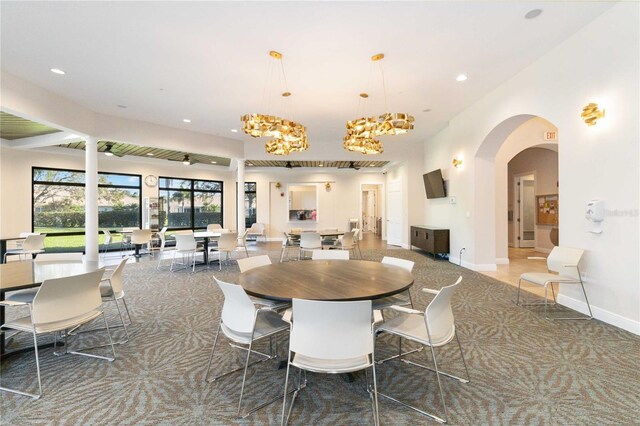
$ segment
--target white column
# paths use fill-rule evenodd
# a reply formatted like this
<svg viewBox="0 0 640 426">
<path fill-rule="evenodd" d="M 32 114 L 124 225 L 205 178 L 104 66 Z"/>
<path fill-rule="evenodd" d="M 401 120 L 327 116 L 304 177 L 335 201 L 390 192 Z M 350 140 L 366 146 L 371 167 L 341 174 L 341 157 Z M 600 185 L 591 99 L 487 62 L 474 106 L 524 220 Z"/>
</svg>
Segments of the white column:
<svg viewBox="0 0 640 426">
<path fill-rule="evenodd" d="M 85 237 L 85 248 L 86 260 L 91 261 L 99 261 L 98 226 L 98 162 L 97 141 L 93 136 L 85 139 Z"/>
<path fill-rule="evenodd" d="M 238 159 L 237 180 L 237 217 L 238 227 L 237 231 L 239 235 L 243 233 L 245 229 L 245 208 L 244 175 L 245 168 L 244 159 Z"/>
</svg>

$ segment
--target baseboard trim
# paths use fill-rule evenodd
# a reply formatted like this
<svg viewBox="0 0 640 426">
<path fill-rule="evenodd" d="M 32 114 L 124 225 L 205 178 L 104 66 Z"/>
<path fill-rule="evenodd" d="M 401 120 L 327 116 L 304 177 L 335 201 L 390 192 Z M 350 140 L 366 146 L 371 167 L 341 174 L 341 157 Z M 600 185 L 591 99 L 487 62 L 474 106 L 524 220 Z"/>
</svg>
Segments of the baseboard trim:
<svg viewBox="0 0 640 426">
<path fill-rule="evenodd" d="M 483 271 L 493 271 L 497 270 L 497 264 L 476 264 L 468 262 L 463 260 L 461 266 L 478 272 Z M 449 255 L 449 262 L 460 266 L 460 258 Z"/>
<path fill-rule="evenodd" d="M 640 321 L 636 321 L 611 312 L 595 306 L 591 305 L 594 318 L 637 335 L 640 335 Z M 588 310 L 587 305 L 584 301 L 575 299 L 562 294 L 559 294 L 557 298 L 558 303 L 588 316 Z"/>
<path fill-rule="evenodd" d="M 509 258 L 496 258 L 496 264 L 499 265 L 508 265 L 510 263 Z"/>
</svg>

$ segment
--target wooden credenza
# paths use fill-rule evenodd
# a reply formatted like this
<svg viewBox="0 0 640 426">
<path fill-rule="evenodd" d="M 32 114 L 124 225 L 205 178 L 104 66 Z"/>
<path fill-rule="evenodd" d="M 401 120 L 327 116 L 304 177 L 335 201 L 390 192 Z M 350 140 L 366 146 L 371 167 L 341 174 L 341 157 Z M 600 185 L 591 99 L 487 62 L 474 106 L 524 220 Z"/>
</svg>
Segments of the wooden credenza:
<svg viewBox="0 0 640 426">
<path fill-rule="evenodd" d="M 426 226 L 411 226 L 411 239 L 410 237 L 411 248 L 416 247 L 421 249 L 433 255 L 435 260 L 436 254 L 448 254 L 450 250 L 449 235 L 449 229 L 445 229 Z"/>
</svg>

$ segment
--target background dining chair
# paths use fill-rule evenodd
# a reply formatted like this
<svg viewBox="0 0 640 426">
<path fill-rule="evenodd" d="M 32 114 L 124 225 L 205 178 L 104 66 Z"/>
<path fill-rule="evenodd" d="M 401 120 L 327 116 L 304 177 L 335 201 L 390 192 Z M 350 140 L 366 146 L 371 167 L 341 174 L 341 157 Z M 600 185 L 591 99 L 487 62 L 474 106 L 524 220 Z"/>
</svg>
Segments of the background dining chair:
<svg viewBox="0 0 640 426">
<path fill-rule="evenodd" d="M 158 261 L 156 266 L 156 270 L 160 269 L 163 258 L 165 251 L 172 250 L 172 248 L 166 247 L 166 237 L 167 227 L 163 227 L 159 233 L 158 231 L 158 237 L 160 241 L 159 245 L 156 249 L 158 256 Z"/>
<path fill-rule="evenodd" d="M 249 229 L 247 235 L 247 237 L 251 237 L 255 239 L 255 240 L 257 244 L 259 236 L 264 238 L 266 243 L 265 225 L 262 223 L 253 223 Z"/>
<path fill-rule="evenodd" d="M 237 244 L 238 234 L 234 232 L 227 233 L 222 233 L 218 243 L 217 247 L 213 248 L 214 252 L 218 252 L 219 270 L 221 270 L 222 262 L 222 253 L 224 252 L 226 257 L 224 261 L 228 261 L 231 255 L 237 248 Z"/>
<path fill-rule="evenodd" d="M 266 403 L 261 404 L 241 415 L 242 404 L 248 367 L 260 362 L 275 358 L 278 350 L 267 355 L 254 349 L 254 344 L 267 338 L 269 339 L 269 346 L 272 350 L 272 337 L 289 329 L 289 324 L 283 320 L 275 311 L 267 307 L 256 307 L 241 286 L 221 281 L 214 277 L 217 284 L 224 294 L 224 301 L 218 327 L 214 338 L 213 345 L 206 371 L 205 380 L 210 383 L 237 371 L 244 370 L 237 412 L 238 416 L 245 417 L 263 407 L 280 399 L 278 397 Z M 246 346 L 247 353 L 244 368 L 238 368 L 209 379 L 209 375 L 220 332 L 221 330 L 226 338 L 235 344 Z M 249 364 L 251 353 L 262 357 L 254 363 Z"/>
<path fill-rule="evenodd" d="M 287 254 L 288 249 L 293 248 L 298 248 L 299 250 L 299 240 L 295 240 L 292 238 L 290 236 L 287 232 L 283 232 L 284 236 L 284 238 L 282 244 L 280 260 L 281 264 L 284 260 Z"/>
<path fill-rule="evenodd" d="M 112 302 L 114 303 L 121 321 L 122 326 L 125 332 L 125 340 L 113 343 L 116 344 L 121 344 L 126 343 L 129 339 L 129 335 L 125 321 L 121 310 L 118 301 L 122 301 L 129 321 L 129 325 L 131 325 L 132 321 L 125 297 L 123 272 L 128 261 L 129 257 L 128 256 L 122 259 L 112 274 L 101 282 L 99 287 L 101 296 L 103 302 Z"/>
<path fill-rule="evenodd" d="M 136 229 L 132 231 L 130 242 L 130 245 L 132 249 L 136 246 L 146 246 L 149 253 L 154 254 L 151 250 L 152 231 L 148 229 Z"/>
<path fill-rule="evenodd" d="M 531 272 L 522 274 L 519 280 L 516 304 L 520 306 L 527 306 L 544 305 L 544 314 L 547 319 L 562 320 L 589 320 L 593 318 L 592 310 L 589 303 L 581 274 L 578 265 L 585 250 L 565 247 L 554 247 L 549 255 L 547 259 L 547 267 L 550 272 L 544 273 Z M 584 317 L 558 317 L 550 318 L 547 313 L 548 297 L 548 289 L 550 286 L 553 296 L 553 304 L 557 304 L 553 283 L 564 284 L 580 284 L 589 313 L 589 315 Z M 520 295 L 522 280 L 530 283 L 543 286 L 545 291 L 544 302 L 525 303 L 520 303 Z"/>
<path fill-rule="evenodd" d="M 175 263 L 176 255 L 181 255 L 183 260 L 182 265 L 185 267 L 180 269 L 187 269 L 190 265 L 193 273 L 195 270 L 196 253 L 204 253 L 203 249 L 198 246 L 192 232 L 190 233 L 181 234 L 175 233 L 174 237 L 176 241 L 176 246 L 174 251 L 170 269 L 173 273 Z"/>
<path fill-rule="evenodd" d="M 21 259 L 27 258 L 31 258 L 34 254 L 43 253 L 44 251 L 44 245 L 46 234 L 37 234 L 33 235 L 28 235 L 24 241 L 21 248 L 8 250 L 4 255 L 4 261 L 6 262 L 7 256 L 20 256 Z"/>
<path fill-rule="evenodd" d="M 345 250 L 312 250 L 312 260 L 349 260 L 349 251 Z"/>
<path fill-rule="evenodd" d="M 104 235 L 104 240 L 103 245 L 102 256 L 103 260 L 106 256 L 106 252 L 107 253 L 110 246 L 113 241 L 113 236 L 111 233 L 108 229 L 102 229 L 102 231 Z"/>
<path fill-rule="evenodd" d="M 222 227 L 220 224 L 208 224 L 207 227 L 207 231 L 210 232 L 216 232 L 223 228 Z"/>
<path fill-rule="evenodd" d="M 29 316 L 13 320 L 2 324 L 2 328 L 25 332 L 33 334 L 34 347 L 38 385 L 38 394 L 31 393 L 0 386 L 0 390 L 6 391 L 38 399 L 42 394 L 42 388 L 39 359 L 37 335 L 53 333 L 70 329 L 91 321 L 102 316 L 104 321 L 111 349 L 112 357 L 103 356 L 82 352 L 85 350 L 68 351 L 68 346 L 64 346 L 67 353 L 114 361 L 116 357 L 115 351 L 106 319 L 102 310 L 102 302 L 98 285 L 105 270 L 100 269 L 93 272 L 69 277 L 47 280 L 43 282 L 31 304 L 5 300 L 0 302 L 3 306 L 29 306 Z"/>
<path fill-rule="evenodd" d="M 298 259 L 300 260 L 304 257 L 304 253 L 312 250 L 322 249 L 321 236 L 314 232 L 307 232 L 300 235 L 300 244 L 299 255 Z"/>
<path fill-rule="evenodd" d="M 399 306 L 393 306 L 392 309 L 396 311 L 397 315 L 378 326 L 376 331 L 382 331 L 398 336 L 399 340 L 398 351 L 398 359 L 405 363 L 436 372 L 436 376 L 444 414 L 442 418 L 382 393 L 379 395 L 401 404 L 433 419 L 441 423 L 447 423 L 447 409 L 440 378 L 441 374 L 466 384 L 470 381 L 465 359 L 456 331 L 454 315 L 451 306 L 452 296 L 462 280 L 461 275 L 455 283 L 438 290 L 423 288 L 423 292 L 436 295 L 423 312 Z M 461 378 L 439 370 L 436 355 L 434 348 L 444 346 L 456 338 L 467 377 Z M 402 358 L 402 338 L 430 347 L 434 365 L 434 369 L 412 361 Z"/>
<path fill-rule="evenodd" d="M 247 257 L 249 257 L 247 246 L 247 237 L 249 230 L 245 230 L 242 234 L 243 235 L 238 236 L 237 241 L 237 248 L 242 249 L 245 251 Z"/>
<path fill-rule="evenodd" d="M 300 375 L 303 370 L 318 373 L 348 373 L 371 368 L 373 384 L 373 415 L 375 425 L 379 424 L 372 316 L 370 301 L 341 302 L 333 302 L 293 299 L 291 318 L 290 343 L 282 411 L 281 424 L 287 424 L 292 412 L 296 397 L 306 385 L 306 374 L 303 382 Z M 287 391 L 291 365 L 299 369 L 298 385 L 294 392 L 287 416 L 285 421 Z"/>
<path fill-rule="evenodd" d="M 268 255 L 262 255 L 240 259 L 236 259 L 241 273 L 245 272 L 258 267 L 271 265 L 272 263 Z M 290 307 L 290 303 L 277 301 L 251 296 L 249 296 L 253 303 L 262 306 L 266 306 L 276 310 L 281 310 Z"/>
<path fill-rule="evenodd" d="M 354 241 L 354 231 L 348 231 L 343 234 L 340 239 L 336 241 L 333 248 L 338 248 L 342 250 L 353 251 L 355 256 L 355 249 L 356 247 Z"/>
<path fill-rule="evenodd" d="M 361 260 L 362 258 L 362 254 L 360 248 L 361 229 L 359 228 L 354 228 L 352 231 L 354 232 L 353 241 L 358 251 L 360 258 Z M 354 252 L 355 254 L 355 249 Z"/>
<path fill-rule="evenodd" d="M 131 239 L 133 231 L 141 228 L 137 227 L 123 227 L 122 230 L 120 244 L 121 242 L 121 251 L 130 251 L 131 249 Z"/>
</svg>

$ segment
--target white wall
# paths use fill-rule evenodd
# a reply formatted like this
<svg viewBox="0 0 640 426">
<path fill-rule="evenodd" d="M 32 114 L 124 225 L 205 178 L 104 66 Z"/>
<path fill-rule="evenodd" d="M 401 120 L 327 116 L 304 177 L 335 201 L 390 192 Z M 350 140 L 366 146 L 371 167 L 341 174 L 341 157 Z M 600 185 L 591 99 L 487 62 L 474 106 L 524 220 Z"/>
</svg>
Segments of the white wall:
<svg viewBox="0 0 640 426">
<path fill-rule="evenodd" d="M 0 147 L 0 199 L 2 215 L 0 217 L 0 236 L 14 236 L 21 232 L 30 231 L 32 218 L 31 207 L 32 181 L 31 174 L 33 166 L 84 170 L 84 152 L 62 148 L 54 148 L 22 150 L 5 147 Z M 98 155 L 98 171 L 118 172 L 140 174 L 143 178 L 148 175 L 206 179 L 223 181 L 224 210 L 223 215 L 224 227 L 236 229 L 235 203 L 236 197 L 236 173 L 227 171 L 225 167 L 215 171 L 215 167 L 196 166 L 185 166 L 180 163 L 171 163 L 165 160 L 160 160 L 122 157 L 122 158 Z M 158 197 L 158 187 L 151 188 L 142 183 L 142 197 Z"/>
<path fill-rule="evenodd" d="M 636 1 L 617 4 L 545 55 L 450 121 L 448 127 L 425 143 L 425 168 L 448 167 L 454 155 L 462 154 L 465 161 L 462 169 L 449 174 L 451 192 L 457 196 L 457 204 L 448 206 L 427 202 L 424 220 L 450 227 L 453 254 L 463 244 L 467 249 L 464 264 L 475 269 L 496 268 L 496 156 L 503 142 L 514 129 L 534 116 L 542 117 L 557 126 L 559 135 L 560 227 L 560 245 L 585 248 L 582 266 L 587 276 L 587 291 L 596 317 L 640 334 L 639 243 L 638 211 L 640 186 L 638 137 L 639 131 L 639 91 L 640 39 L 638 19 L 640 5 Z M 589 234 L 584 215 L 585 204 L 592 198 L 605 199 L 607 212 L 603 234 Z M 597 102 L 607 110 L 607 117 L 590 128 L 580 119 L 581 108 L 590 102 Z M 559 301 L 583 311 L 585 307 L 578 287 L 562 286 Z"/>
<path fill-rule="evenodd" d="M 269 238 L 281 239 L 284 232 L 294 227 L 300 227 L 306 229 L 338 228 L 347 229 L 349 219 L 359 217 L 361 183 L 384 183 L 385 179 L 380 171 L 368 173 L 364 170 L 356 171 L 351 170 L 322 172 L 318 171 L 268 169 L 263 171 L 248 171 L 245 176 L 246 182 L 256 182 L 258 195 L 257 220 L 267 225 L 267 234 Z M 288 215 L 287 202 L 287 184 L 295 183 L 315 183 L 318 193 L 318 223 L 291 222 L 287 220 Z M 327 191 L 325 187 L 325 182 L 331 182 L 331 190 Z M 278 182 L 282 184 L 280 188 L 275 188 Z"/>
<path fill-rule="evenodd" d="M 507 179 L 508 187 L 508 209 L 514 212 L 514 220 L 509 223 L 509 244 L 513 246 L 517 247 L 516 240 L 517 234 L 516 209 L 518 209 L 515 196 L 514 180 L 515 176 L 524 174 L 530 172 L 534 172 L 535 176 L 535 195 L 555 194 L 558 193 L 558 155 L 556 151 L 542 148 L 529 148 L 516 155 L 508 164 L 508 175 Z M 542 225 L 535 223 L 535 247 L 537 251 L 549 253 L 554 246 L 551 242 L 550 237 L 550 231 L 555 226 L 549 225 Z"/>
</svg>

